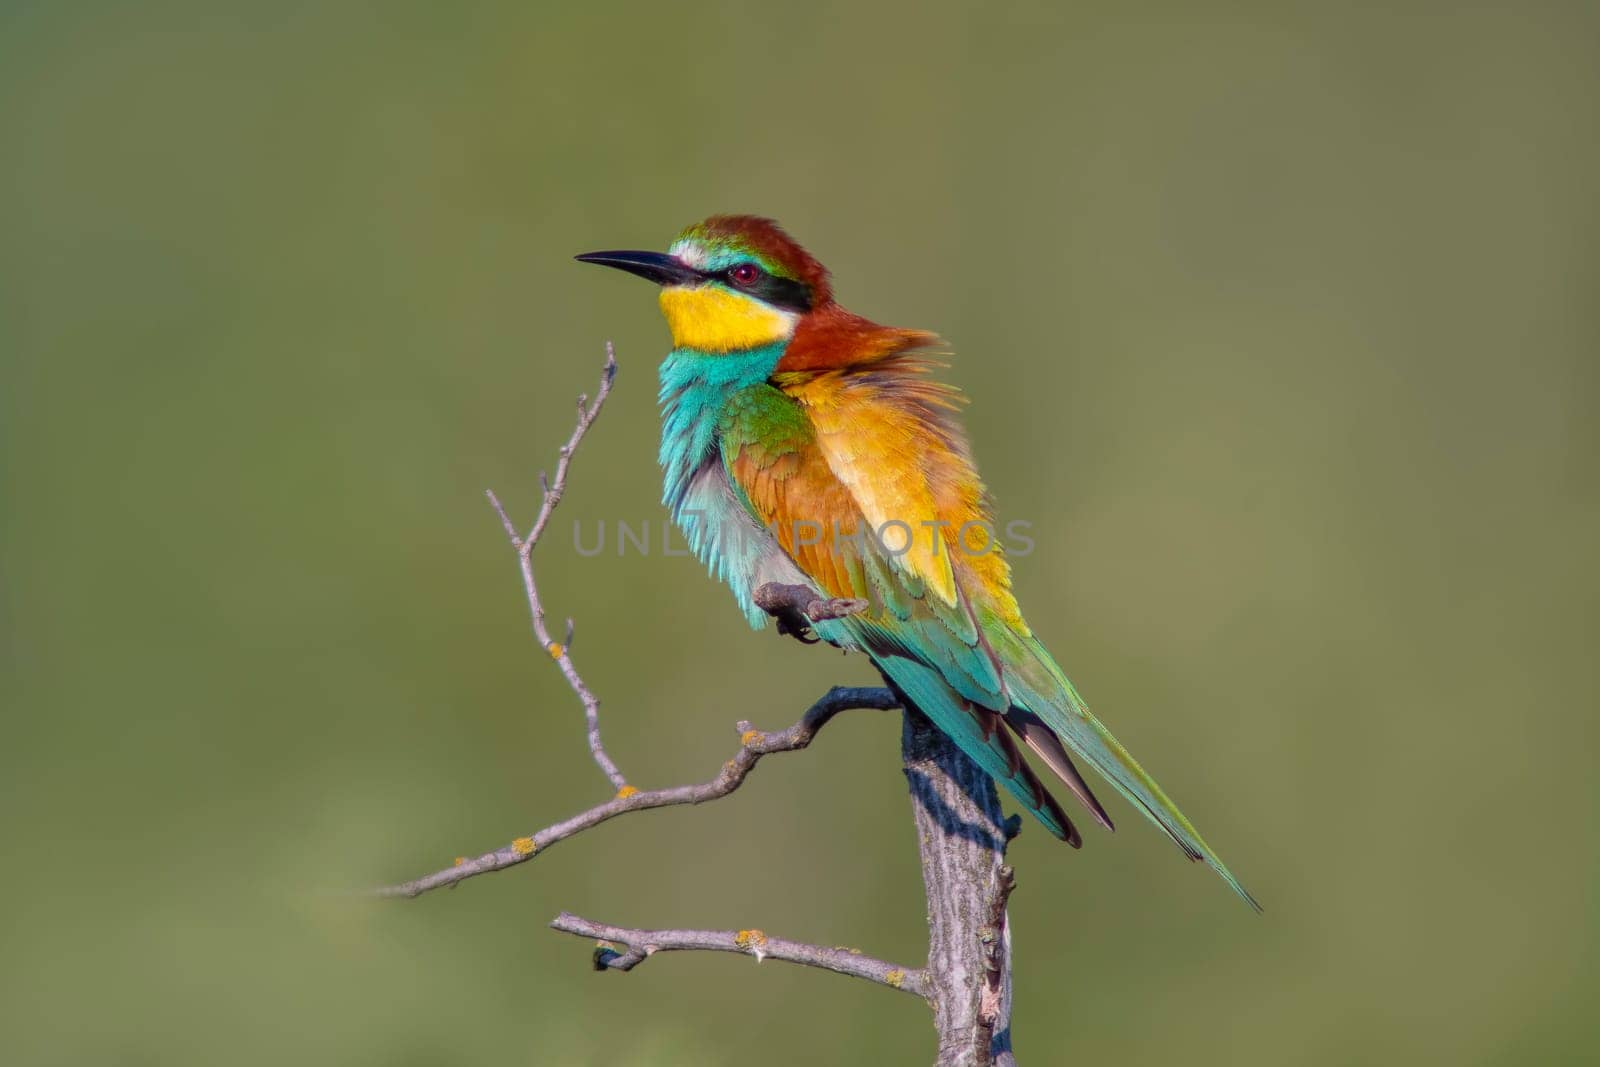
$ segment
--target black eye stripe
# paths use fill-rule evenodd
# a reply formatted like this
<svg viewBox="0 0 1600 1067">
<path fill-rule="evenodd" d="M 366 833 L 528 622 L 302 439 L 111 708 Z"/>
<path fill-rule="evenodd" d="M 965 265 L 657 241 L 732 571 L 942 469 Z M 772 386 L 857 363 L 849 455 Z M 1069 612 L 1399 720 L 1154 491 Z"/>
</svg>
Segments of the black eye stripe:
<svg viewBox="0 0 1600 1067">
<path fill-rule="evenodd" d="M 706 279 L 719 281 L 739 291 L 749 293 L 772 305 L 799 312 L 809 312 L 812 307 L 811 291 L 806 284 L 797 280 L 779 277 L 757 268 L 758 274 L 754 281 L 746 283 L 735 281 L 732 277 L 733 266 L 722 271 L 701 273 Z M 736 263 L 735 267 L 745 265 Z"/>
</svg>

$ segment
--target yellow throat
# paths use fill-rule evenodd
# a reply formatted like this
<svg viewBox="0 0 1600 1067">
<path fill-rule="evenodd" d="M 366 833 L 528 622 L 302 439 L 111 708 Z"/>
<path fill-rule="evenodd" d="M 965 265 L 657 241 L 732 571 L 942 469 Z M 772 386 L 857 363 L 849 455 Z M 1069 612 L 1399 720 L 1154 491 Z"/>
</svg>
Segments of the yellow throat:
<svg viewBox="0 0 1600 1067">
<path fill-rule="evenodd" d="M 715 285 L 675 286 L 661 289 L 659 298 L 661 308 L 669 326 L 675 348 L 690 348 L 704 352 L 721 353 L 759 347 L 788 339 L 793 333 L 799 318 L 798 313 L 774 308 L 758 300 Z"/>
</svg>

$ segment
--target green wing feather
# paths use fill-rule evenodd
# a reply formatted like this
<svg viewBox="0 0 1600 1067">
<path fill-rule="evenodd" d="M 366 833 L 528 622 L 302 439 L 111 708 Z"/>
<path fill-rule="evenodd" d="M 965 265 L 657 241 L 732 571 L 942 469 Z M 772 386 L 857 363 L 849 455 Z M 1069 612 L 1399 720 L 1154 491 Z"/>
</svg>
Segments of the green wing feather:
<svg viewBox="0 0 1600 1067">
<path fill-rule="evenodd" d="M 927 552 L 895 554 L 872 536 L 858 536 L 885 508 L 885 499 L 912 513 L 897 516 L 912 524 L 935 518 L 956 529 L 974 515 L 989 519 L 988 504 L 950 405 L 914 365 L 897 374 L 891 365 L 868 377 L 809 378 L 782 388 L 765 383 L 731 403 L 718 435 L 725 466 L 748 511 L 776 534 L 788 555 L 827 595 L 866 598 L 872 606 L 863 614 L 816 624 L 816 632 L 833 643 L 864 649 L 882 673 L 1058 837 L 1078 845 L 1078 832 L 1020 755 L 1008 729 L 1027 741 L 1103 825 L 1112 825 L 1067 754 L 1093 767 L 1190 857 L 1207 863 L 1254 909 L 1260 907 L 1162 789 L 1090 711 L 1065 675 L 1028 629 L 1011 595 L 1009 568 L 996 544 L 983 554 L 947 541 L 948 577 L 931 570 Z M 797 535 L 797 522 L 817 537 Z"/>
</svg>

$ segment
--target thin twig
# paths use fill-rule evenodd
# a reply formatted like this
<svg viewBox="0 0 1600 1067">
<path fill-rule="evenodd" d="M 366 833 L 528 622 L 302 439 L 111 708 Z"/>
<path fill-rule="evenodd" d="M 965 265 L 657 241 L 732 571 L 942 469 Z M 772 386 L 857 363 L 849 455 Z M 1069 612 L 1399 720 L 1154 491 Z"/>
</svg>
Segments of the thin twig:
<svg viewBox="0 0 1600 1067">
<path fill-rule="evenodd" d="M 617 367 L 613 345 L 608 341 L 606 345 L 607 356 L 599 388 L 592 403 L 583 395 L 579 395 L 577 421 L 571 436 L 561 449 L 553 483 L 541 472 L 542 497 L 540 510 L 527 536 L 522 538 L 494 491 L 486 489 L 486 494 L 517 554 L 527 596 L 534 633 L 541 646 L 556 661 L 567 681 L 584 705 L 589 747 L 594 760 L 618 792 L 628 788 L 628 782 L 602 745 L 599 721 L 599 701 L 580 676 L 571 658 L 572 620 L 568 618 L 565 643 L 553 640 L 547 628 L 545 612 L 534 575 L 531 556 L 564 493 L 572 458 L 585 435 L 596 419 L 613 386 Z"/>
<path fill-rule="evenodd" d="M 756 960 L 775 959 L 823 969 L 845 975 L 857 977 L 925 998 L 928 993 L 924 973 L 859 953 L 843 946 L 830 948 L 771 937 L 759 930 L 719 931 L 678 929 L 642 930 L 605 925 L 564 912 L 549 924 L 553 929 L 603 942 L 594 952 L 595 969 L 628 971 L 657 952 L 690 950 L 727 952 L 753 956 Z"/>
<path fill-rule="evenodd" d="M 842 711 L 857 709 L 892 710 L 900 705 L 890 689 L 875 687 L 834 687 L 807 710 L 800 720 L 786 730 L 770 733 L 753 730 L 748 722 L 740 722 L 741 747 L 711 781 L 643 792 L 625 786 L 610 800 L 500 848 L 408 882 L 378 889 L 377 896 L 413 898 L 427 891 L 456 884 L 474 876 L 500 870 L 527 861 L 557 843 L 622 814 L 661 807 L 702 803 L 728 795 L 739 787 L 760 759 L 767 754 L 805 749 L 825 724 Z"/>
</svg>

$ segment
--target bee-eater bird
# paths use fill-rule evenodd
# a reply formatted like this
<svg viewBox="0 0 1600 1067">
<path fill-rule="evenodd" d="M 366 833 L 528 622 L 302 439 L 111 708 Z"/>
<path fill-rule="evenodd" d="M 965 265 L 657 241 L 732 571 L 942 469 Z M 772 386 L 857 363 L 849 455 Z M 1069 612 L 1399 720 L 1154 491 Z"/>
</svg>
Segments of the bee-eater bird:
<svg viewBox="0 0 1600 1067">
<path fill-rule="evenodd" d="M 1252 907 L 1260 908 L 1149 774 L 1097 719 L 1025 622 L 1012 593 L 1010 567 L 994 534 L 991 506 L 957 416 L 961 393 L 933 379 L 940 342 L 932 333 L 877 325 L 835 303 L 828 271 L 773 221 L 753 216 L 715 216 L 684 231 L 667 251 L 599 251 L 576 257 L 655 281 L 674 346 L 660 367 L 664 501 L 694 552 L 728 585 L 754 628 L 768 621 L 755 592 L 768 583 L 804 586 L 822 599 L 866 601 L 863 611 L 810 623 L 818 638 L 866 654 L 888 681 L 1056 836 L 1077 848 L 1082 839 L 1064 811 L 1022 757 L 1012 734 L 1034 752 L 1103 827 L 1113 824 L 1073 762 L 1080 759 L 1102 775 L 1193 860 L 1204 860 Z"/>
</svg>

